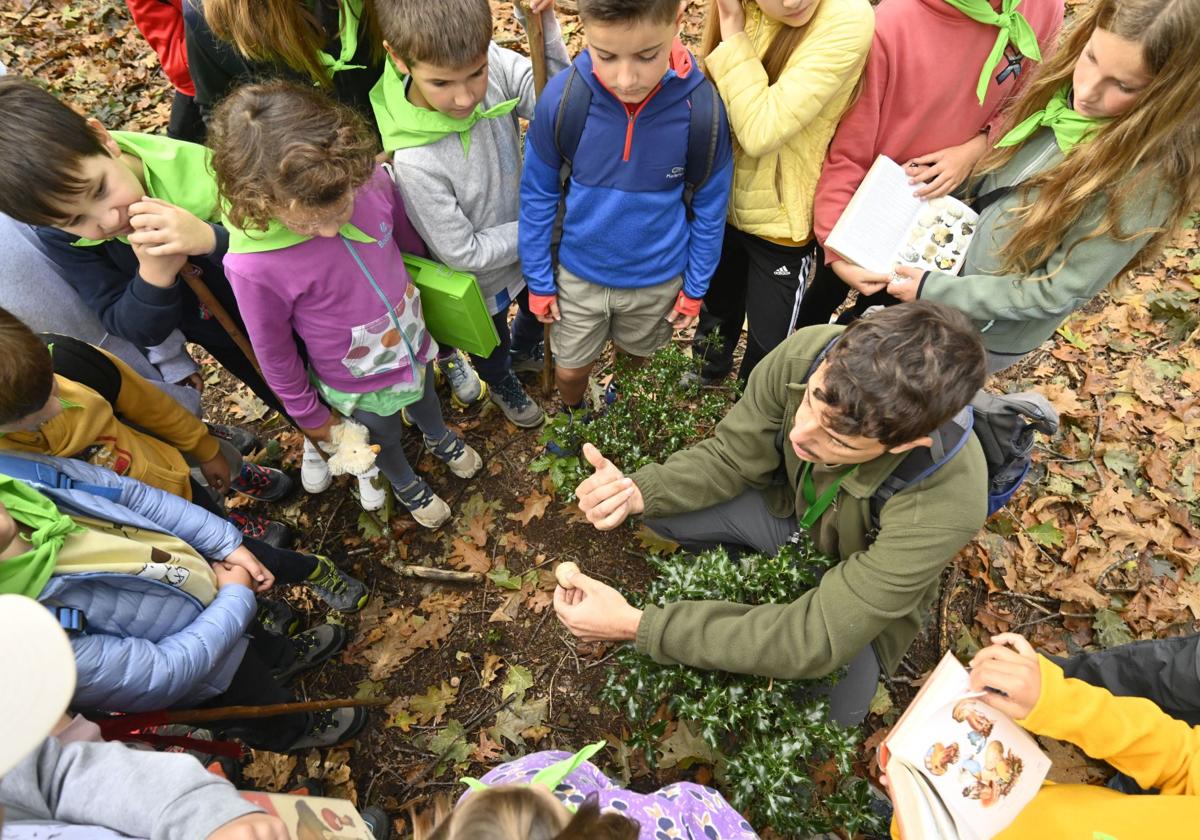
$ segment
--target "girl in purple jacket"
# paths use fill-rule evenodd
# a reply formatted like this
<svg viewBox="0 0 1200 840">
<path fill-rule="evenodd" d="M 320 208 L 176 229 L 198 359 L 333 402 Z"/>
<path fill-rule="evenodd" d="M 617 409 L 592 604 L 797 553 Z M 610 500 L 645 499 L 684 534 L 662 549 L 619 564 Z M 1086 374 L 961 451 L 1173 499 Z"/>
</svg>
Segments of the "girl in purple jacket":
<svg viewBox="0 0 1200 840">
<path fill-rule="evenodd" d="M 402 450 L 402 410 L 423 433 L 425 446 L 460 478 L 472 478 L 482 466 L 480 455 L 445 425 L 431 373 L 438 346 L 425 328 L 419 294 L 402 262 L 401 251 L 424 254 L 426 249 L 407 218 L 388 171 L 374 161 L 374 143 L 357 115 L 315 90 L 282 81 L 242 87 L 221 102 L 208 129 L 231 244 L 224 263 L 264 376 L 307 437 L 322 442 L 342 419 L 330 409 L 364 424 L 381 451 L 376 462 L 402 503 L 422 526 L 435 529 L 450 518 L 450 508 L 411 467 Z M 368 510 L 383 504 L 369 502 L 370 482 L 360 482 Z M 297 352 L 293 331 L 304 341 L 308 362 Z"/>
</svg>

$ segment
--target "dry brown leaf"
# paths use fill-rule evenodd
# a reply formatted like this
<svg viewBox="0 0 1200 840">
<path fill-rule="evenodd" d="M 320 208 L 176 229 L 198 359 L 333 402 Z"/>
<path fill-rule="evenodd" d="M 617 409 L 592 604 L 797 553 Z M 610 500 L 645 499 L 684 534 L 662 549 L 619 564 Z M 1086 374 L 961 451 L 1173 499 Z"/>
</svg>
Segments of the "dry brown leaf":
<svg viewBox="0 0 1200 840">
<path fill-rule="evenodd" d="M 243 768 L 242 773 L 245 778 L 254 783 L 254 787 L 269 792 L 279 792 L 287 789 L 290 778 L 297 765 L 297 756 L 252 749 L 253 759 Z"/>
<path fill-rule="evenodd" d="M 457 568 L 480 573 L 485 573 L 491 569 L 491 563 L 487 553 L 471 542 L 457 536 L 453 541 L 449 560 Z"/>
<path fill-rule="evenodd" d="M 502 603 L 491 615 L 488 620 L 490 622 L 509 622 L 514 621 L 519 610 L 521 595 L 521 591 L 515 591 L 504 595 Z"/>
<path fill-rule="evenodd" d="M 518 522 L 523 525 L 528 526 L 531 520 L 542 517 L 553 498 L 551 495 L 540 493 L 536 490 L 529 490 L 523 509 L 518 513 L 507 513 L 507 518 Z"/>
</svg>

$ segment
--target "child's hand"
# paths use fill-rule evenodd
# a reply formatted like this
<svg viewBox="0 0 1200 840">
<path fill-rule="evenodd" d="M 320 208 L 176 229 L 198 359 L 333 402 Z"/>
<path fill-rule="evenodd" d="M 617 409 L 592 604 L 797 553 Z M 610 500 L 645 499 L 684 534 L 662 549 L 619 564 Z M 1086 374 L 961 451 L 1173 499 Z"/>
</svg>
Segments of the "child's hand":
<svg viewBox="0 0 1200 840">
<path fill-rule="evenodd" d="M 557 585 L 554 594 L 554 605 L 557 616 L 572 634 L 585 641 L 623 641 L 635 639 L 642 614 L 641 610 L 632 607 L 616 589 L 577 571 L 570 578 L 571 590 Z"/>
<path fill-rule="evenodd" d="M 871 295 L 885 289 L 889 281 L 888 275 L 871 272 L 846 260 L 838 260 L 831 263 L 830 267 L 839 278 L 849 286 L 864 295 Z"/>
<path fill-rule="evenodd" d="M 889 294 L 903 302 L 908 302 L 916 299 L 918 289 L 924 273 L 921 269 L 910 266 L 896 265 L 886 287 Z"/>
<path fill-rule="evenodd" d="M 701 300 L 690 298 L 681 291 L 679 294 L 672 310 L 665 318 L 671 324 L 676 331 L 685 329 L 694 323 L 700 312 Z"/>
<path fill-rule="evenodd" d="M 929 199 L 947 195 L 959 186 L 970 174 L 976 164 L 987 150 L 988 146 L 986 134 L 980 133 L 965 143 L 945 148 L 920 157 L 913 158 L 903 165 L 911 185 L 922 184 L 914 193 L 916 197 Z"/>
<path fill-rule="evenodd" d="M 744 31 L 745 25 L 745 14 L 741 0 L 717 0 L 716 4 L 721 35 L 724 40 Z"/>
<path fill-rule="evenodd" d="M 162 256 L 155 256 L 148 252 L 149 246 L 134 244 L 131 239 L 132 248 L 139 262 L 138 274 L 148 283 L 161 288 L 169 288 L 175 284 L 177 276 L 183 268 L 187 261 L 187 256 L 183 254 L 177 254 Z"/>
<path fill-rule="evenodd" d="M 199 468 L 209 487 L 222 495 L 228 490 L 231 470 L 230 466 L 222 451 L 218 449 L 217 454 L 212 458 L 199 464 Z"/>
<path fill-rule="evenodd" d="M 218 590 L 235 584 L 244 586 L 249 589 L 254 590 L 254 583 L 248 571 L 243 567 L 220 562 L 212 564 L 212 568 L 216 577 Z"/>
<path fill-rule="evenodd" d="M 223 559 L 222 564 L 239 567 L 245 570 L 254 582 L 253 589 L 257 592 L 263 592 L 269 590 L 275 581 L 274 575 L 257 559 L 251 551 L 244 546 L 240 546 Z M 220 565 L 215 563 L 214 568 Z"/>
<path fill-rule="evenodd" d="M 530 310 L 541 323 L 548 324 L 561 320 L 561 315 L 557 301 L 557 294 L 541 295 L 530 292 L 529 297 Z"/>
<path fill-rule="evenodd" d="M 290 835 L 285 823 L 277 817 L 263 813 L 251 813 L 230 821 L 208 835 L 207 840 L 289 840 Z"/>
<path fill-rule="evenodd" d="M 331 442 L 331 433 L 333 428 L 340 424 L 341 420 L 337 415 L 331 412 L 330 416 L 321 426 L 309 428 L 301 427 L 302 433 L 312 440 L 317 441 Z"/>
<path fill-rule="evenodd" d="M 1012 633 L 1003 633 L 992 636 L 990 645 L 982 650 L 971 660 L 970 684 L 973 691 L 985 691 L 982 700 L 1015 719 L 1024 719 L 1033 711 L 1041 692 L 1041 677 L 1038 656 L 1025 637 Z M 1002 695 L 985 689 L 995 689 L 1005 693 Z"/>
<path fill-rule="evenodd" d="M 644 501 L 640 490 L 632 479 L 628 478 L 591 443 L 584 443 L 582 453 L 594 469 L 594 474 L 582 482 L 575 490 L 581 511 L 598 530 L 611 530 L 626 520 L 629 515 L 641 513 L 644 508 Z"/>
<path fill-rule="evenodd" d="M 144 197 L 129 207 L 129 222 L 135 230 L 129 237 L 130 243 L 145 247 L 151 256 L 182 255 L 208 255 L 216 248 L 216 237 L 212 227 L 187 210 L 158 199 Z"/>
</svg>

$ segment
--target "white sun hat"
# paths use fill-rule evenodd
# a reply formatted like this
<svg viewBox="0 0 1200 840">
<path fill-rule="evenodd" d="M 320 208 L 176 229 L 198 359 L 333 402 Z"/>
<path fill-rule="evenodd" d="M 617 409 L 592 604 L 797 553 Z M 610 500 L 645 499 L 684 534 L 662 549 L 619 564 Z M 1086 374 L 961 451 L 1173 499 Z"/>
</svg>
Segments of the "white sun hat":
<svg viewBox="0 0 1200 840">
<path fill-rule="evenodd" d="M 49 610 L 37 601 L 21 595 L 0 594 L 0 674 L 4 674 L 4 685 L 0 692 L 0 777 L 19 763 L 47 737 L 66 709 L 75 690 L 76 672 L 73 650 L 65 633 Z"/>
</svg>

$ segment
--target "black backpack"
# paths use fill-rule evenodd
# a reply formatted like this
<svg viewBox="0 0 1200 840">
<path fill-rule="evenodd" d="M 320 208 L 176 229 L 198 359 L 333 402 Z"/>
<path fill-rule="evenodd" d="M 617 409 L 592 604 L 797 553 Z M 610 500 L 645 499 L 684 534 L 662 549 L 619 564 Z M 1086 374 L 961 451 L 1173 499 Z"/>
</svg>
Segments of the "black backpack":
<svg viewBox="0 0 1200 840">
<path fill-rule="evenodd" d="M 54 373 L 95 390 L 115 408 L 121 388 L 122 380 L 120 370 L 106 355 L 90 344 L 68 336 L 48 333 L 38 335 L 51 353 Z"/>
</svg>

